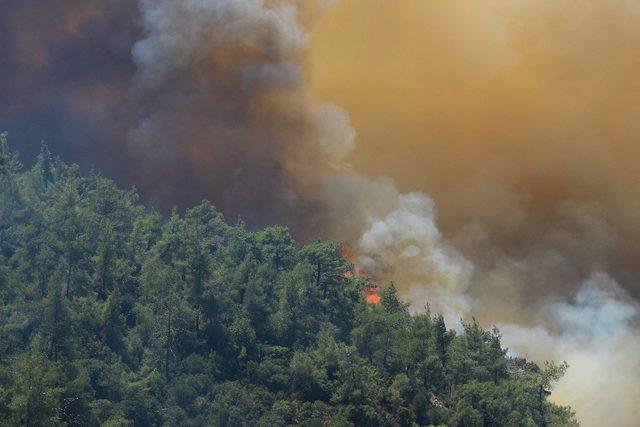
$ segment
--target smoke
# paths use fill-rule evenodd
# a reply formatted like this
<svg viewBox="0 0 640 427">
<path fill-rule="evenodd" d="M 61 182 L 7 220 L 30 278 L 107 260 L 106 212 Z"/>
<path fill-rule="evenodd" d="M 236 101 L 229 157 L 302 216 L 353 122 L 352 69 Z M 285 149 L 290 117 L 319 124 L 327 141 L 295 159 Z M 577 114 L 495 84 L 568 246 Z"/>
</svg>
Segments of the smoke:
<svg viewBox="0 0 640 427">
<path fill-rule="evenodd" d="M 603 273 L 597 273 L 584 283 L 571 301 L 551 303 L 544 309 L 544 314 L 549 320 L 547 326 L 527 327 L 510 324 L 499 325 L 504 339 L 514 353 L 525 354 L 534 359 L 543 360 L 550 357 L 568 361 L 570 368 L 554 391 L 554 399 L 564 404 L 571 404 L 586 425 L 610 425 L 629 426 L 636 425 L 640 416 L 640 409 L 637 404 L 640 399 L 640 361 L 637 356 L 640 351 L 640 308 L 612 278 Z"/>
<path fill-rule="evenodd" d="M 354 146 L 355 133 L 344 110 L 329 104 L 314 104 L 309 100 L 305 72 L 305 50 L 310 39 L 301 22 L 315 19 L 328 1 L 198 0 L 172 1 L 152 0 L 109 2 L 53 1 L 50 20 L 36 1 L 2 3 L 2 24 L 12 36 L 0 43 L 9 67 L 0 67 L 5 102 L 0 103 L 0 126 L 7 129 L 30 155 L 43 139 L 66 158 L 86 166 L 95 166 L 126 185 L 136 185 L 148 202 L 166 210 L 173 205 L 188 206 L 208 197 L 234 221 L 238 215 L 252 227 L 285 222 L 301 237 L 310 237 L 332 227 L 323 220 L 327 208 L 319 193 L 326 175 L 345 166 L 343 158 Z"/>
<path fill-rule="evenodd" d="M 358 148 L 350 159 L 357 170 L 372 176 L 383 174 L 394 177 L 401 191 L 422 191 L 432 196 L 439 210 L 439 224 L 444 235 L 475 265 L 476 275 L 496 283 L 505 274 L 516 279 L 514 297 L 527 301 L 556 290 L 566 295 L 596 270 L 607 270 L 636 298 L 640 293 L 636 266 L 640 264 L 640 218 L 632 213 L 638 211 L 637 174 L 634 166 L 640 158 L 636 140 L 640 135 L 637 118 L 640 87 L 633 82 L 637 59 L 634 41 L 640 40 L 639 7 L 625 0 L 580 2 L 556 1 L 423 2 L 419 1 L 354 0 L 341 3 L 313 27 L 311 46 L 312 92 L 315 99 L 330 99 L 349 112 L 358 135 Z M 488 285 L 474 286 L 472 292 L 482 292 Z"/>
<path fill-rule="evenodd" d="M 419 294 L 485 324 L 501 323 L 508 341 L 521 354 L 539 359 L 567 359 L 571 366 L 558 391 L 565 402 L 574 405 L 584 425 L 639 425 L 640 417 L 631 402 L 638 402 L 638 315 L 625 320 L 616 316 L 635 306 L 640 293 L 640 226 L 637 164 L 640 160 L 638 119 L 640 91 L 634 75 L 638 65 L 636 47 L 640 37 L 640 7 L 631 1 L 426 1 L 354 0 L 340 3 L 313 26 L 310 48 L 311 93 L 316 101 L 329 99 L 347 110 L 358 133 L 357 148 L 349 158 L 355 169 L 371 177 L 383 174 L 394 177 L 400 192 L 422 192 L 430 195 L 438 208 L 438 233 L 427 233 L 417 245 L 418 233 L 403 233 L 399 229 L 415 230 L 413 218 L 403 219 L 394 207 L 375 217 L 386 229 L 374 244 L 360 240 L 364 252 L 371 251 L 381 278 L 395 280 L 404 296 L 420 300 Z M 402 257 L 413 245 L 428 255 L 452 247 L 458 255 L 447 259 L 445 271 L 466 271 L 459 266 L 474 265 L 470 276 L 433 276 L 435 269 L 429 256 L 419 255 L 410 263 Z M 592 286 L 611 292 L 610 280 L 622 291 L 591 306 L 584 299 L 597 294 Z M 603 417 L 620 406 L 615 423 Z M 423 207 L 423 217 L 436 221 L 431 208 Z M 599 330 L 603 324 L 609 327 L 610 337 Z M 592 322 L 577 316 L 591 314 Z M 598 329 L 587 337 L 574 337 Z"/>
<path fill-rule="evenodd" d="M 300 235 L 311 227 L 299 222 L 297 218 L 315 218 L 324 208 L 311 190 L 319 176 L 353 148 L 354 133 L 344 112 L 337 107 L 325 105 L 315 106 L 308 101 L 303 66 L 303 54 L 309 38 L 298 21 L 299 5 L 294 2 L 236 1 L 145 1 L 140 2 L 141 23 L 144 37 L 133 45 L 132 56 L 137 69 L 133 82 L 139 120 L 128 133 L 129 149 L 144 164 L 153 164 L 155 170 L 147 176 L 149 187 L 160 188 L 159 199 L 176 201 L 183 205 L 196 197 L 209 196 L 230 216 L 241 215 L 252 227 L 283 221 L 293 226 Z M 298 173 L 301 166 L 307 169 L 304 174 Z"/>
<path fill-rule="evenodd" d="M 500 323 L 512 351 L 538 359 L 567 359 L 573 367 L 558 388 L 560 399 L 575 406 L 585 424 L 597 425 L 619 402 L 618 425 L 640 425 L 640 416 L 632 404 L 638 398 L 638 329 L 637 298 L 640 294 L 640 195 L 638 187 L 640 86 L 636 82 L 640 7 L 628 0 L 507 1 L 327 0 L 51 0 L 4 0 L 0 6 L 0 124 L 27 159 L 44 139 L 63 158 L 97 168 L 126 185 L 136 185 L 147 202 L 164 209 L 210 199 L 233 221 L 239 215 L 251 228 L 285 222 L 302 240 L 315 236 L 342 239 L 359 250 L 357 261 L 382 283 L 393 280 L 417 312 L 428 303 L 455 325 L 459 317 L 475 316 L 485 324 Z"/>
<path fill-rule="evenodd" d="M 136 12 L 130 0 L 116 0 L 105 2 L 94 0 L 54 0 L 44 3 L 36 0 L 4 0 L 0 6 L 0 26 L 4 35 L 0 40 L 0 127 L 10 133 L 13 142 L 26 158 L 33 158 L 43 140 L 52 145 L 56 152 L 67 159 L 81 163 L 99 165 L 103 172 L 129 183 L 132 176 L 121 136 L 128 123 L 129 112 L 128 83 L 134 71 L 130 56 L 130 47 L 139 35 L 134 23 Z"/>
<path fill-rule="evenodd" d="M 454 324 L 471 311 L 469 296 L 465 294 L 468 288 L 473 265 L 458 252 L 444 243 L 435 221 L 435 208 L 432 200 L 421 193 L 398 195 L 395 208 L 383 218 L 372 218 L 358 245 L 363 254 L 358 261 L 362 266 L 379 280 L 389 279 L 398 281 L 415 311 L 423 310 L 430 303 L 433 310 L 444 314 L 447 321 Z"/>
</svg>

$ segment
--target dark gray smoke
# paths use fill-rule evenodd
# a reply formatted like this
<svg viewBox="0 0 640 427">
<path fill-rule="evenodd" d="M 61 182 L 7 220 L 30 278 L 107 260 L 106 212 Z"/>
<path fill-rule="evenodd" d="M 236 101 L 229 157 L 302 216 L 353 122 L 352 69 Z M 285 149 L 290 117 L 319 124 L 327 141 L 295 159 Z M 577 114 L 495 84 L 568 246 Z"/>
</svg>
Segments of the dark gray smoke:
<svg viewBox="0 0 640 427">
<path fill-rule="evenodd" d="M 0 39 L 0 128 L 9 131 L 12 145 L 22 152 L 25 161 L 34 156 L 43 140 L 51 145 L 57 153 L 70 160 L 86 165 L 97 165 L 107 174 L 118 177 L 123 183 L 131 183 L 133 175 L 129 170 L 128 157 L 124 150 L 122 135 L 129 117 L 129 83 L 135 71 L 130 52 L 131 45 L 139 36 L 136 5 L 130 1 L 116 0 L 108 2 L 93 0 L 55 0 L 44 2 L 33 0 L 5 0 L 0 5 L 0 26 L 3 35 Z"/>
<path fill-rule="evenodd" d="M 135 184 L 147 200 L 160 207 L 191 205 L 206 197 L 213 200 L 232 220 L 239 215 L 252 227 L 284 221 L 301 236 L 316 234 L 327 226 L 322 219 L 325 207 L 316 190 L 328 170 L 335 169 L 353 145 L 354 135 L 346 115 L 335 106 L 312 106 L 306 93 L 304 57 L 308 36 L 300 23 L 301 15 L 310 16 L 325 2 L 303 1 L 271 2 L 252 0 L 166 1 L 158 0 L 105 2 L 68 0 L 51 2 L 9 1 L 0 6 L 2 28 L 11 36 L 2 39 L 0 127 L 9 131 L 14 144 L 29 157 L 43 140 L 65 158 L 87 166 L 94 166 L 125 184 Z"/>
</svg>

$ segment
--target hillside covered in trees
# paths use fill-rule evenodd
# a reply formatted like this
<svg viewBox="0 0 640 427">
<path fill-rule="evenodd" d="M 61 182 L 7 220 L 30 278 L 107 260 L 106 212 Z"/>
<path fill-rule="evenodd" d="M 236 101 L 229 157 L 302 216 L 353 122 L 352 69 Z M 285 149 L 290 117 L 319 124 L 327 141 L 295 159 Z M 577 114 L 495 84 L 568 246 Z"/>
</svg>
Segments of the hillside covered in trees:
<svg viewBox="0 0 640 427">
<path fill-rule="evenodd" d="M 299 246 L 285 227 L 273 227 L 251 233 L 241 224 L 231 225 L 207 202 L 167 218 L 142 206 L 135 191 L 122 191 L 111 181 L 96 174 L 82 175 L 78 168 L 52 158 L 45 146 L 32 169 L 24 171 L 17 157 L 9 151 L 4 135 L 0 143 L 0 418 L 2 425 L 156 426 L 320 425 L 414 426 L 435 425 L 484 426 L 576 425 L 572 411 L 547 401 L 552 386 L 567 366 L 547 364 L 542 368 L 520 359 L 508 359 L 497 330 L 485 331 L 475 322 L 465 323 L 462 333 L 447 329 L 441 316 L 430 313 L 411 315 L 391 284 L 383 289 L 380 305 L 365 301 L 365 290 L 373 286 L 368 278 L 350 274 L 354 268 L 342 254 L 339 243 L 316 241 Z"/>
</svg>

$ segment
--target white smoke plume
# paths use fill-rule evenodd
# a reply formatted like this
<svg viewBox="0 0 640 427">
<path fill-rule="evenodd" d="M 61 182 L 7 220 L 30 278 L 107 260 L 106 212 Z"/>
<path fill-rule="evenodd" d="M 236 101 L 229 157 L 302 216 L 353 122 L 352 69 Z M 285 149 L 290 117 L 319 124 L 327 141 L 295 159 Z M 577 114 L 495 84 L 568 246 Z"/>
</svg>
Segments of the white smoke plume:
<svg viewBox="0 0 640 427">
<path fill-rule="evenodd" d="M 461 318 L 469 318 L 480 310 L 488 310 L 481 314 L 496 323 L 503 334 L 503 342 L 513 355 L 523 356 L 538 362 L 546 360 L 567 361 L 570 369 L 554 390 L 553 399 L 576 410 L 582 425 L 589 427 L 606 425 L 635 426 L 640 418 L 640 305 L 609 275 L 596 271 L 579 286 L 573 297 L 567 297 L 556 282 L 556 292 L 548 292 L 544 298 L 540 295 L 527 306 L 525 302 L 514 299 L 508 290 L 519 292 L 524 281 L 568 279 L 579 276 L 570 266 L 562 266 L 567 260 L 558 244 L 552 253 L 535 252 L 518 260 L 505 257 L 497 262 L 503 266 L 474 277 L 474 265 L 445 241 L 437 227 L 433 201 L 421 193 L 397 195 L 395 205 L 386 216 L 372 217 L 359 242 L 360 256 L 358 262 L 379 280 L 394 280 L 414 311 L 424 310 L 427 301 L 434 311 L 443 313 L 449 325 L 457 327 Z M 580 215 L 575 218 L 592 218 L 583 231 L 595 234 L 606 231 L 604 224 L 590 215 Z M 496 290 L 473 289 L 484 285 L 505 288 L 504 300 L 495 300 Z M 507 323 L 516 317 L 504 308 L 510 302 L 515 303 L 511 310 L 521 310 L 520 320 L 527 323 Z M 562 208 L 569 212 L 594 212 L 587 206 L 567 205 Z M 548 237 L 565 245 L 572 239 L 557 235 Z M 489 312 L 493 303 L 497 308 L 492 317 Z M 580 256 L 578 246 L 569 245 L 576 251 L 575 256 Z M 585 225 L 576 220 L 578 230 Z M 572 289 L 571 282 L 562 287 Z M 568 271 L 560 275 L 558 269 Z"/>
<path fill-rule="evenodd" d="M 250 61 L 240 65 L 235 58 L 227 58 L 235 65 L 245 66 L 243 75 L 249 82 L 256 81 L 264 88 L 279 80 L 287 86 L 292 85 L 297 81 L 301 82 L 297 65 L 285 59 L 299 55 L 307 42 L 308 37 L 296 20 L 296 8 L 291 4 L 282 4 L 270 7 L 262 0 L 187 0 L 178 2 L 169 0 L 141 0 L 140 5 L 142 19 L 147 37 L 133 45 L 132 55 L 139 69 L 138 79 L 141 85 L 151 87 L 163 84 L 166 80 L 206 59 L 213 52 L 230 48 L 238 48 L 255 51 L 257 55 L 249 54 L 261 62 L 253 65 Z"/>
<path fill-rule="evenodd" d="M 359 248 L 362 254 L 358 262 L 380 280 L 396 280 L 414 311 L 424 310 L 429 303 L 435 312 L 441 312 L 450 323 L 456 324 L 461 317 L 468 315 L 471 310 L 471 299 L 466 293 L 469 285 L 473 267 L 458 251 L 447 245 L 437 227 L 435 207 L 433 201 L 422 193 L 398 194 L 393 210 L 383 217 L 371 218 L 368 225 L 359 242 Z"/>
<path fill-rule="evenodd" d="M 585 282 L 571 301 L 551 303 L 543 308 L 541 313 L 547 320 L 546 324 L 534 327 L 505 324 L 498 325 L 503 334 L 503 340 L 513 353 L 526 356 L 538 361 L 546 359 L 565 360 L 569 363 L 569 369 L 554 391 L 554 399 L 564 404 L 570 404 L 576 411 L 583 426 L 591 427 L 608 425 L 623 426 L 635 426 L 640 418 L 640 357 L 640 308 L 611 277 L 603 273 L 597 273 Z"/>
</svg>

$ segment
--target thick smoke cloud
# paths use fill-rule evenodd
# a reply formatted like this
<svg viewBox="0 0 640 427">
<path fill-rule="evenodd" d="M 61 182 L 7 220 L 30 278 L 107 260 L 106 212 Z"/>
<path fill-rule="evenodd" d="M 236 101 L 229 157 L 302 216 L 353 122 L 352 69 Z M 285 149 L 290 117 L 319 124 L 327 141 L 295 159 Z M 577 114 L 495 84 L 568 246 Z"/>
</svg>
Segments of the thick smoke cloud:
<svg viewBox="0 0 640 427">
<path fill-rule="evenodd" d="M 392 211 L 383 218 L 372 218 L 369 223 L 359 242 L 359 249 L 363 254 L 358 261 L 362 266 L 379 280 L 397 280 L 411 304 L 412 310 L 423 311 L 429 303 L 435 312 L 443 313 L 449 323 L 457 324 L 460 318 L 471 313 L 471 301 L 466 292 L 469 286 L 473 265 L 454 249 L 446 245 L 436 223 L 435 207 L 431 199 L 420 193 L 412 193 L 397 196 L 397 201 Z"/>
<path fill-rule="evenodd" d="M 539 359 L 566 358 L 572 366 L 558 389 L 560 399 L 575 406 L 586 425 L 598 425 L 617 404 L 617 425 L 640 425 L 637 409 L 640 341 L 637 298 L 640 293 L 640 196 L 637 185 L 639 88 L 636 82 L 640 9 L 631 1 L 492 1 L 350 0 L 339 3 L 328 0 L 51 0 L 4 0 L 0 8 L 0 126 L 27 159 L 44 139 L 64 158 L 101 171 L 127 185 L 136 185 L 147 201 L 159 207 L 187 206 L 208 197 L 233 221 L 239 215 L 252 227 L 285 222 L 302 240 L 316 235 L 347 240 L 358 252 L 357 262 L 382 283 L 393 280 L 418 311 L 428 303 L 452 322 L 475 315 L 483 324 L 499 323 L 512 352 Z"/>
<path fill-rule="evenodd" d="M 636 45 L 640 37 L 640 7 L 626 0 L 580 2 L 574 1 L 490 1 L 430 2 L 418 1 L 354 0 L 341 3 L 313 28 L 311 46 L 312 92 L 316 99 L 330 99 L 349 112 L 358 135 L 358 148 L 351 160 L 355 168 L 373 177 L 382 173 L 394 177 L 401 191 L 423 191 L 435 198 L 442 232 L 476 265 L 477 279 L 494 283 L 472 288 L 478 294 L 498 282 L 504 271 L 506 283 L 519 282 L 516 297 L 529 302 L 556 289 L 569 294 L 595 270 L 607 270 L 636 297 L 640 294 L 637 266 L 640 260 L 640 224 L 636 165 L 640 159 L 636 141 L 640 135 L 637 118 L 640 87 L 635 82 L 637 63 Z"/>
<path fill-rule="evenodd" d="M 25 159 L 33 158 L 43 140 L 64 158 L 87 165 L 98 165 L 104 173 L 120 178 L 121 182 L 132 183 L 132 174 L 122 135 L 128 125 L 130 114 L 128 91 L 129 82 L 135 70 L 130 55 L 131 44 L 139 37 L 135 23 L 137 12 L 131 0 L 117 0 L 106 2 L 95 0 L 55 0 L 44 2 L 33 0 L 5 0 L 0 5 L 0 26 L 3 35 L 0 39 L 0 128 L 9 132 L 14 146 L 21 151 Z"/>
<path fill-rule="evenodd" d="M 43 5 L 34 1 L 2 3 L 2 24 L 10 35 L 1 45 L 8 67 L 0 67 L 3 98 L 0 108 L 0 127 L 7 129 L 27 155 L 32 154 L 43 139 L 65 158 L 89 166 L 94 166 L 125 184 L 136 185 L 147 200 L 160 208 L 191 205 L 206 197 L 213 200 L 233 222 L 238 215 L 252 227 L 285 222 L 301 237 L 316 235 L 331 227 L 323 220 L 326 207 L 318 190 L 328 171 L 341 169 L 344 157 L 353 147 L 354 133 L 346 113 L 334 105 L 313 105 L 308 98 L 303 58 L 309 38 L 300 22 L 316 17 L 329 1 L 308 1 L 218 0 L 85 2 L 67 0 Z"/>
<path fill-rule="evenodd" d="M 204 196 L 211 198 L 232 219 L 238 214 L 252 227 L 285 222 L 301 237 L 317 235 L 332 227 L 324 219 L 328 207 L 320 193 L 325 178 L 340 167 L 346 154 L 354 148 L 355 133 L 345 112 L 334 105 L 313 105 L 308 98 L 303 56 L 310 38 L 300 24 L 303 18 L 317 13 L 325 2 L 271 2 L 259 0 L 160 1 L 144 0 L 139 3 L 143 38 L 132 46 L 132 55 L 136 68 L 132 90 L 135 101 L 137 122 L 127 133 L 128 149 L 141 164 L 152 165 L 139 180 L 161 203 L 168 200 L 185 206 Z"/>
<path fill-rule="evenodd" d="M 213 199 L 230 215 L 242 213 L 253 226 L 283 218 L 286 222 L 290 210 L 303 209 L 311 201 L 299 198 L 301 194 L 288 176 L 287 164 L 302 148 L 310 149 L 314 135 L 308 135 L 312 112 L 304 100 L 304 79 L 299 62 L 308 37 L 296 20 L 296 10 L 290 3 L 269 7 L 264 1 L 190 1 L 178 2 L 168 1 L 141 1 L 140 6 L 144 38 L 133 45 L 132 54 L 137 68 L 134 83 L 140 120 L 128 135 L 131 150 L 145 163 L 154 165 L 165 172 L 160 176 L 152 170 L 148 177 L 150 186 L 158 186 L 163 192 L 156 197 L 172 199 L 184 204 L 206 187 L 220 191 Z"/>
<path fill-rule="evenodd" d="M 474 315 L 483 323 L 511 324 L 508 342 L 520 333 L 531 345 L 514 347 L 514 351 L 532 355 L 535 348 L 545 349 L 537 358 L 567 358 L 572 366 L 565 381 L 564 397 L 577 408 L 584 425 L 602 425 L 603 418 L 619 400 L 622 407 L 618 425 L 640 425 L 640 417 L 626 396 L 637 402 L 638 388 L 637 342 L 640 325 L 636 314 L 621 322 L 615 315 L 626 304 L 633 308 L 640 293 L 640 225 L 637 165 L 640 161 L 638 119 L 640 92 L 635 76 L 640 28 L 640 7 L 631 1 L 418 1 L 355 0 L 342 2 L 313 27 L 311 44 L 312 94 L 316 100 L 329 99 L 348 110 L 358 134 L 356 151 L 350 159 L 356 169 L 372 177 L 382 173 L 394 177 L 400 191 L 422 191 L 434 197 L 444 247 L 453 247 L 474 267 L 468 287 L 463 279 L 453 288 L 447 278 L 430 278 L 433 268 L 428 259 L 379 276 L 394 279 L 407 297 L 415 297 L 416 282 L 429 296 L 446 289 L 456 289 L 445 294 L 458 300 L 461 288 L 470 300 L 467 316 Z M 606 323 L 612 338 L 573 339 L 579 326 L 557 317 L 571 309 L 586 314 L 584 296 L 596 297 L 582 287 L 604 274 L 625 290 L 608 305 L 593 320 L 580 323 L 582 332 Z M 403 265 L 398 256 L 416 245 L 398 232 L 379 236 L 383 260 L 376 265 Z M 592 375 L 599 380 L 587 384 L 576 379 Z M 550 312 L 549 307 L 556 303 L 565 308 Z M 526 334 L 524 330 L 545 331 L 540 334 Z M 424 216 L 434 218 L 426 208 Z"/>
</svg>

